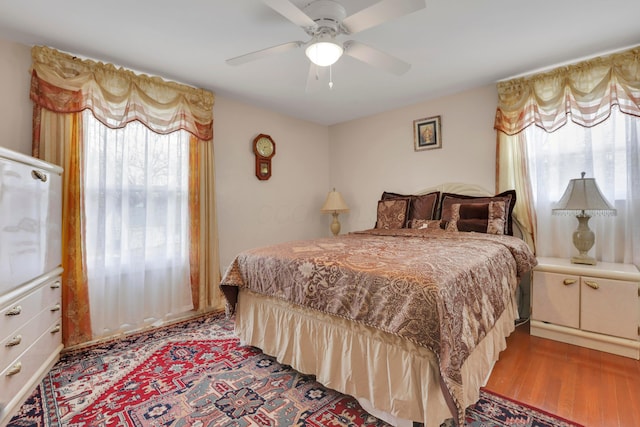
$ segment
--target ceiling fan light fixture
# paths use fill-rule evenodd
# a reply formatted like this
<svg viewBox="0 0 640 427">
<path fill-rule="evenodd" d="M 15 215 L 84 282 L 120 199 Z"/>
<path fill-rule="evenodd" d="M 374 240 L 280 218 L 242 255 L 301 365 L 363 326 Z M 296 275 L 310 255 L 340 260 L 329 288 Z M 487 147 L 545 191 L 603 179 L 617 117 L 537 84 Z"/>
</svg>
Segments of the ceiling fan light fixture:
<svg viewBox="0 0 640 427">
<path fill-rule="evenodd" d="M 335 63 L 342 55 L 344 51 L 343 47 L 341 45 L 334 41 L 323 39 L 325 40 L 320 39 L 312 43 L 306 48 L 305 53 L 311 62 L 318 66 L 329 66 Z"/>
</svg>

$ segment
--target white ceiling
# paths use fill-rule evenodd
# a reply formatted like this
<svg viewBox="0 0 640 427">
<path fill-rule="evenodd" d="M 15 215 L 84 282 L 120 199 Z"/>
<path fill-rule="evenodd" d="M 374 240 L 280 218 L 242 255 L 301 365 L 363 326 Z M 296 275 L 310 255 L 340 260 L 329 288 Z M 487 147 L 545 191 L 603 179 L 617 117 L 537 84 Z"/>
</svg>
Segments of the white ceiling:
<svg viewBox="0 0 640 427">
<path fill-rule="evenodd" d="M 0 2 L 0 38 L 30 45 L 39 44 L 211 90 L 217 94 L 325 125 L 329 125 L 413 104 L 561 63 L 570 62 L 640 44 L 640 0 L 427 0 L 425 9 L 347 37 L 377 48 L 412 64 L 410 71 L 401 77 L 371 67 L 345 55 L 332 67 L 334 86 L 311 94 L 305 91 L 309 63 L 301 48 L 240 66 L 227 65 L 225 59 L 291 41 L 309 39 L 305 32 L 258 0 L 114 0 L 107 2 L 80 0 L 10 0 Z M 349 15 L 377 2 L 373 0 L 340 0 Z M 310 0 L 291 0 L 301 8 Z"/>
</svg>

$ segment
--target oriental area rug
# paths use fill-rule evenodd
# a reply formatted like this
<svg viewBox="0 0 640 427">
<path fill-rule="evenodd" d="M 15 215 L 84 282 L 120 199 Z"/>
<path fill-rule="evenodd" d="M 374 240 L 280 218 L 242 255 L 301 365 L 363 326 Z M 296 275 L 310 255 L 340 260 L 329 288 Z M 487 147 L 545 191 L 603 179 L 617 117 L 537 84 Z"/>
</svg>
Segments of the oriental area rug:
<svg viewBox="0 0 640 427">
<path fill-rule="evenodd" d="M 301 374 L 252 347 L 242 346 L 233 334 L 233 321 L 222 314 L 206 316 L 63 354 L 60 360 L 51 370 L 9 423 L 9 427 L 42 426 L 111 426 L 234 427 L 263 426 L 354 427 L 358 426 L 385 427 L 389 425 L 365 412 L 355 399 L 322 386 L 311 376 Z M 477 404 L 467 410 L 467 426 L 499 427 L 506 426 L 556 427 L 577 425 L 483 390 Z"/>
</svg>

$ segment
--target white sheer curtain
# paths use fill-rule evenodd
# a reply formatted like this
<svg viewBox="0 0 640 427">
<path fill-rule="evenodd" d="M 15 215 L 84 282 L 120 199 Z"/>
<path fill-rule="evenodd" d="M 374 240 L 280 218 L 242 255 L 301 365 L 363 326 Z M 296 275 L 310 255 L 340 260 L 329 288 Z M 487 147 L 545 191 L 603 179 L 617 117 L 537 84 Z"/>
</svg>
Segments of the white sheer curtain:
<svg viewBox="0 0 640 427">
<path fill-rule="evenodd" d="M 190 286 L 189 252 L 189 134 L 185 131 L 178 131 L 165 135 L 156 134 L 135 120 L 122 129 L 111 129 L 96 120 L 90 111 L 83 112 L 85 163 L 84 199 L 86 216 L 85 228 L 87 263 L 92 332 L 95 338 L 136 329 L 170 318 L 193 308 Z"/>
<path fill-rule="evenodd" d="M 596 242 L 590 254 L 600 261 L 640 264 L 640 118 L 620 112 L 617 107 L 613 107 L 610 118 L 593 127 L 584 127 L 569 121 L 558 130 L 548 133 L 537 126 L 529 126 L 523 131 L 527 149 L 528 165 L 537 219 L 537 234 L 536 247 L 538 256 L 553 256 L 567 258 L 578 253 L 572 242 L 572 234 L 578 225 L 575 216 L 562 216 L 552 215 L 552 208 L 561 197 L 570 179 L 580 177 L 580 173 L 584 171 L 587 177 L 594 177 L 603 194 L 617 209 L 617 216 L 592 216 L 588 226 L 595 232 Z"/>
</svg>

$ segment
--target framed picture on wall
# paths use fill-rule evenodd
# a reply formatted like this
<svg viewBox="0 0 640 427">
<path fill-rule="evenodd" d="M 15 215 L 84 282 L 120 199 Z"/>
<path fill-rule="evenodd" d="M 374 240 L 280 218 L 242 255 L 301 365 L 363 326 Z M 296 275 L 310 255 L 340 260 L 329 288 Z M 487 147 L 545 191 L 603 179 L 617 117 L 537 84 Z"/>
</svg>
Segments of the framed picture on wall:
<svg viewBox="0 0 640 427">
<path fill-rule="evenodd" d="M 441 132 L 441 116 L 435 116 L 433 117 L 425 118 L 414 120 L 413 124 L 414 130 L 414 147 L 415 151 L 434 149 L 442 147 Z"/>
</svg>

